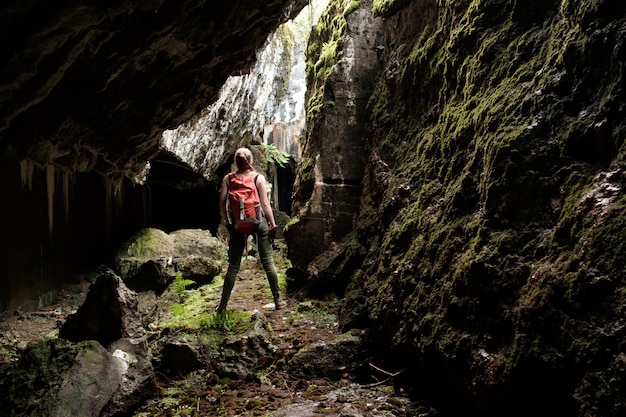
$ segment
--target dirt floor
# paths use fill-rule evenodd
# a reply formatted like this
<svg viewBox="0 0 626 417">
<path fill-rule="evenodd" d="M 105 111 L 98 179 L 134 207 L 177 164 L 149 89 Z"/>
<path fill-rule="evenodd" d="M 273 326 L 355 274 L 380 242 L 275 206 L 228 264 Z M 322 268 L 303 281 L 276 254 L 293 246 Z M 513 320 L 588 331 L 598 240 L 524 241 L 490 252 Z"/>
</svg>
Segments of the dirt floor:
<svg viewBox="0 0 626 417">
<path fill-rule="evenodd" d="M 287 296 L 288 306 L 276 312 L 267 305 L 271 301 L 264 272 L 250 265 L 244 265 L 234 289 L 228 309 L 263 315 L 267 336 L 278 349 L 279 355 L 259 364 L 254 374 L 240 379 L 224 377 L 209 367 L 182 376 L 168 377 L 157 374 L 158 394 L 134 412 L 132 416 L 208 416 L 215 417 L 238 416 L 295 417 L 333 416 L 354 417 L 393 416 L 417 416 L 428 417 L 437 415 L 437 411 L 424 403 L 412 401 L 400 391 L 394 390 L 391 377 L 371 362 L 371 378 L 358 380 L 353 375 L 345 374 L 337 379 L 296 377 L 286 365 L 296 352 L 307 346 L 332 342 L 340 332 L 335 317 L 341 299 L 315 300 L 315 306 L 323 310 L 323 314 L 297 314 L 304 301 Z M 17 360 L 27 344 L 56 336 L 59 327 L 69 315 L 75 312 L 85 298 L 89 283 L 85 281 L 62 289 L 54 303 L 35 312 L 17 312 L 5 316 L 0 324 L 0 372 L 2 364 Z M 207 312 L 212 312 L 217 305 L 219 293 L 213 296 L 214 303 L 206 306 Z"/>
</svg>

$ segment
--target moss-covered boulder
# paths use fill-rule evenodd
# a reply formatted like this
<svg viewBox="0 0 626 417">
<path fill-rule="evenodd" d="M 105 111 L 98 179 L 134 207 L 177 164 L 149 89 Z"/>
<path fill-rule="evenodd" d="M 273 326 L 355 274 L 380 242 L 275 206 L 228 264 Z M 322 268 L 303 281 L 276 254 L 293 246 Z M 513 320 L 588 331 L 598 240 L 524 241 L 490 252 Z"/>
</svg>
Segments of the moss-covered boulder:
<svg viewBox="0 0 626 417">
<path fill-rule="evenodd" d="M 114 262 L 116 271 L 122 278 L 127 286 L 136 291 L 143 291 L 154 290 L 160 293 L 173 280 L 178 273 L 182 273 L 185 279 L 190 279 L 199 285 L 210 283 L 221 271 L 221 264 L 226 252 L 224 243 L 212 235 L 209 231 L 200 229 L 181 229 L 168 234 L 158 229 L 152 228 L 147 228 L 139 231 L 134 235 L 117 250 Z"/>
</svg>

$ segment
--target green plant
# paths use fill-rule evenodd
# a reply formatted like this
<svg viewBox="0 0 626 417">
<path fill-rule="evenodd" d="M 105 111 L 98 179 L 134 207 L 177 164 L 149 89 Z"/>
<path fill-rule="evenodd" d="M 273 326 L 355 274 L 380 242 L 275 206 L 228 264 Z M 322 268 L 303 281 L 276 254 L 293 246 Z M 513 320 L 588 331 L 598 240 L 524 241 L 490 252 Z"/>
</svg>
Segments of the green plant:
<svg viewBox="0 0 626 417">
<path fill-rule="evenodd" d="M 288 164 L 290 156 L 289 154 L 280 150 L 273 144 L 262 144 L 261 146 L 266 156 L 268 163 L 275 163 L 283 167 L 284 167 Z"/>
<path fill-rule="evenodd" d="M 251 317 L 248 313 L 239 311 L 226 311 L 224 312 L 215 312 L 204 317 L 200 324 L 200 328 L 204 330 L 210 330 L 227 333 L 234 334 L 242 333 L 248 330 L 252 327 Z"/>
<path fill-rule="evenodd" d="M 175 316 L 180 316 L 184 314 L 185 312 L 185 308 L 182 304 L 178 303 L 177 303 L 170 305 L 170 309 Z"/>
<path fill-rule="evenodd" d="M 213 313 L 207 312 L 211 305 L 215 304 L 219 299 L 221 292 L 221 288 L 223 284 L 223 280 L 221 276 L 216 276 L 212 283 L 198 287 L 197 289 L 183 289 L 180 293 L 180 302 L 175 302 L 169 307 L 173 314 L 167 317 L 164 317 L 162 321 L 158 323 L 159 327 L 174 329 L 184 328 L 191 329 L 199 329 L 204 321 L 206 323 L 208 316 Z M 172 295 L 176 293 L 173 285 L 166 291 L 170 291 Z M 178 284 L 179 288 L 186 288 L 183 282 Z M 178 279 L 184 281 L 181 277 Z"/>
<path fill-rule="evenodd" d="M 334 326 L 337 320 L 336 315 L 326 311 L 321 308 L 319 300 L 307 300 L 299 303 L 291 314 L 289 319 L 292 323 L 301 321 L 302 320 L 307 320 L 315 322 L 319 325 Z"/>
<path fill-rule="evenodd" d="M 172 287 L 178 296 L 181 301 L 183 301 L 184 295 L 185 290 L 191 285 L 195 284 L 195 281 L 183 278 L 182 273 L 179 272 L 175 277 L 172 283 Z"/>
</svg>

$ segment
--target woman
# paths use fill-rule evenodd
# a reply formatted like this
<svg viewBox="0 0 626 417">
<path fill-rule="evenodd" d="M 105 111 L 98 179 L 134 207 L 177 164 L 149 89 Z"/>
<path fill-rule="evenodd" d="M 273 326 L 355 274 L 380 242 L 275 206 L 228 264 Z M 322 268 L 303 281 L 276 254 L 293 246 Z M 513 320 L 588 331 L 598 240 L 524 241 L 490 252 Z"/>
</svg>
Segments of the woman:
<svg viewBox="0 0 626 417">
<path fill-rule="evenodd" d="M 246 244 L 246 234 L 238 232 L 232 224 L 227 210 L 228 194 L 230 183 L 233 176 L 238 180 L 243 180 L 249 177 L 256 177 L 255 181 L 262 213 L 259 225 L 253 233 L 257 235 L 257 244 L 261 262 L 267 276 L 274 299 L 275 309 L 285 307 L 287 303 L 280 298 L 278 279 L 272 256 L 272 246 L 269 240 L 269 234 L 274 233 L 277 228 L 266 190 L 266 182 L 263 175 L 255 171 L 252 165 L 253 159 L 251 151 L 246 148 L 239 148 L 235 153 L 236 171 L 225 176 L 222 181 L 220 193 L 220 205 L 221 221 L 228 229 L 230 233 L 228 255 L 229 265 L 227 273 L 224 279 L 221 301 L 217 309 L 218 312 L 225 312 L 240 266 L 243 250 Z"/>
</svg>

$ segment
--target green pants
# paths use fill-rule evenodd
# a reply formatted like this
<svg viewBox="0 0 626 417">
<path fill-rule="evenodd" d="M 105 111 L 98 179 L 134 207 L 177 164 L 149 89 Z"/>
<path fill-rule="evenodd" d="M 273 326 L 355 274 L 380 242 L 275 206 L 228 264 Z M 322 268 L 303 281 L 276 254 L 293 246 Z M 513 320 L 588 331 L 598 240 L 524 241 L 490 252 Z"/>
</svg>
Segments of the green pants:
<svg viewBox="0 0 626 417">
<path fill-rule="evenodd" d="M 228 254 L 229 266 L 225 277 L 224 282 L 219 310 L 225 310 L 227 304 L 231 294 L 240 267 L 243 251 L 247 243 L 246 240 L 247 236 L 232 229 L 231 228 L 230 234 Z M 275 300 L 279 297 L 280 293 L 279 289 L 277 272 L 272 257 L 272 246 L 269 240 L 268 233 L 268 224 L 265 218 L 263 218 L 257 229 L 253 234 L 257 236 L 257 243 L 260 260 L 268 279 L 271 291 Z"/>
</svg>

